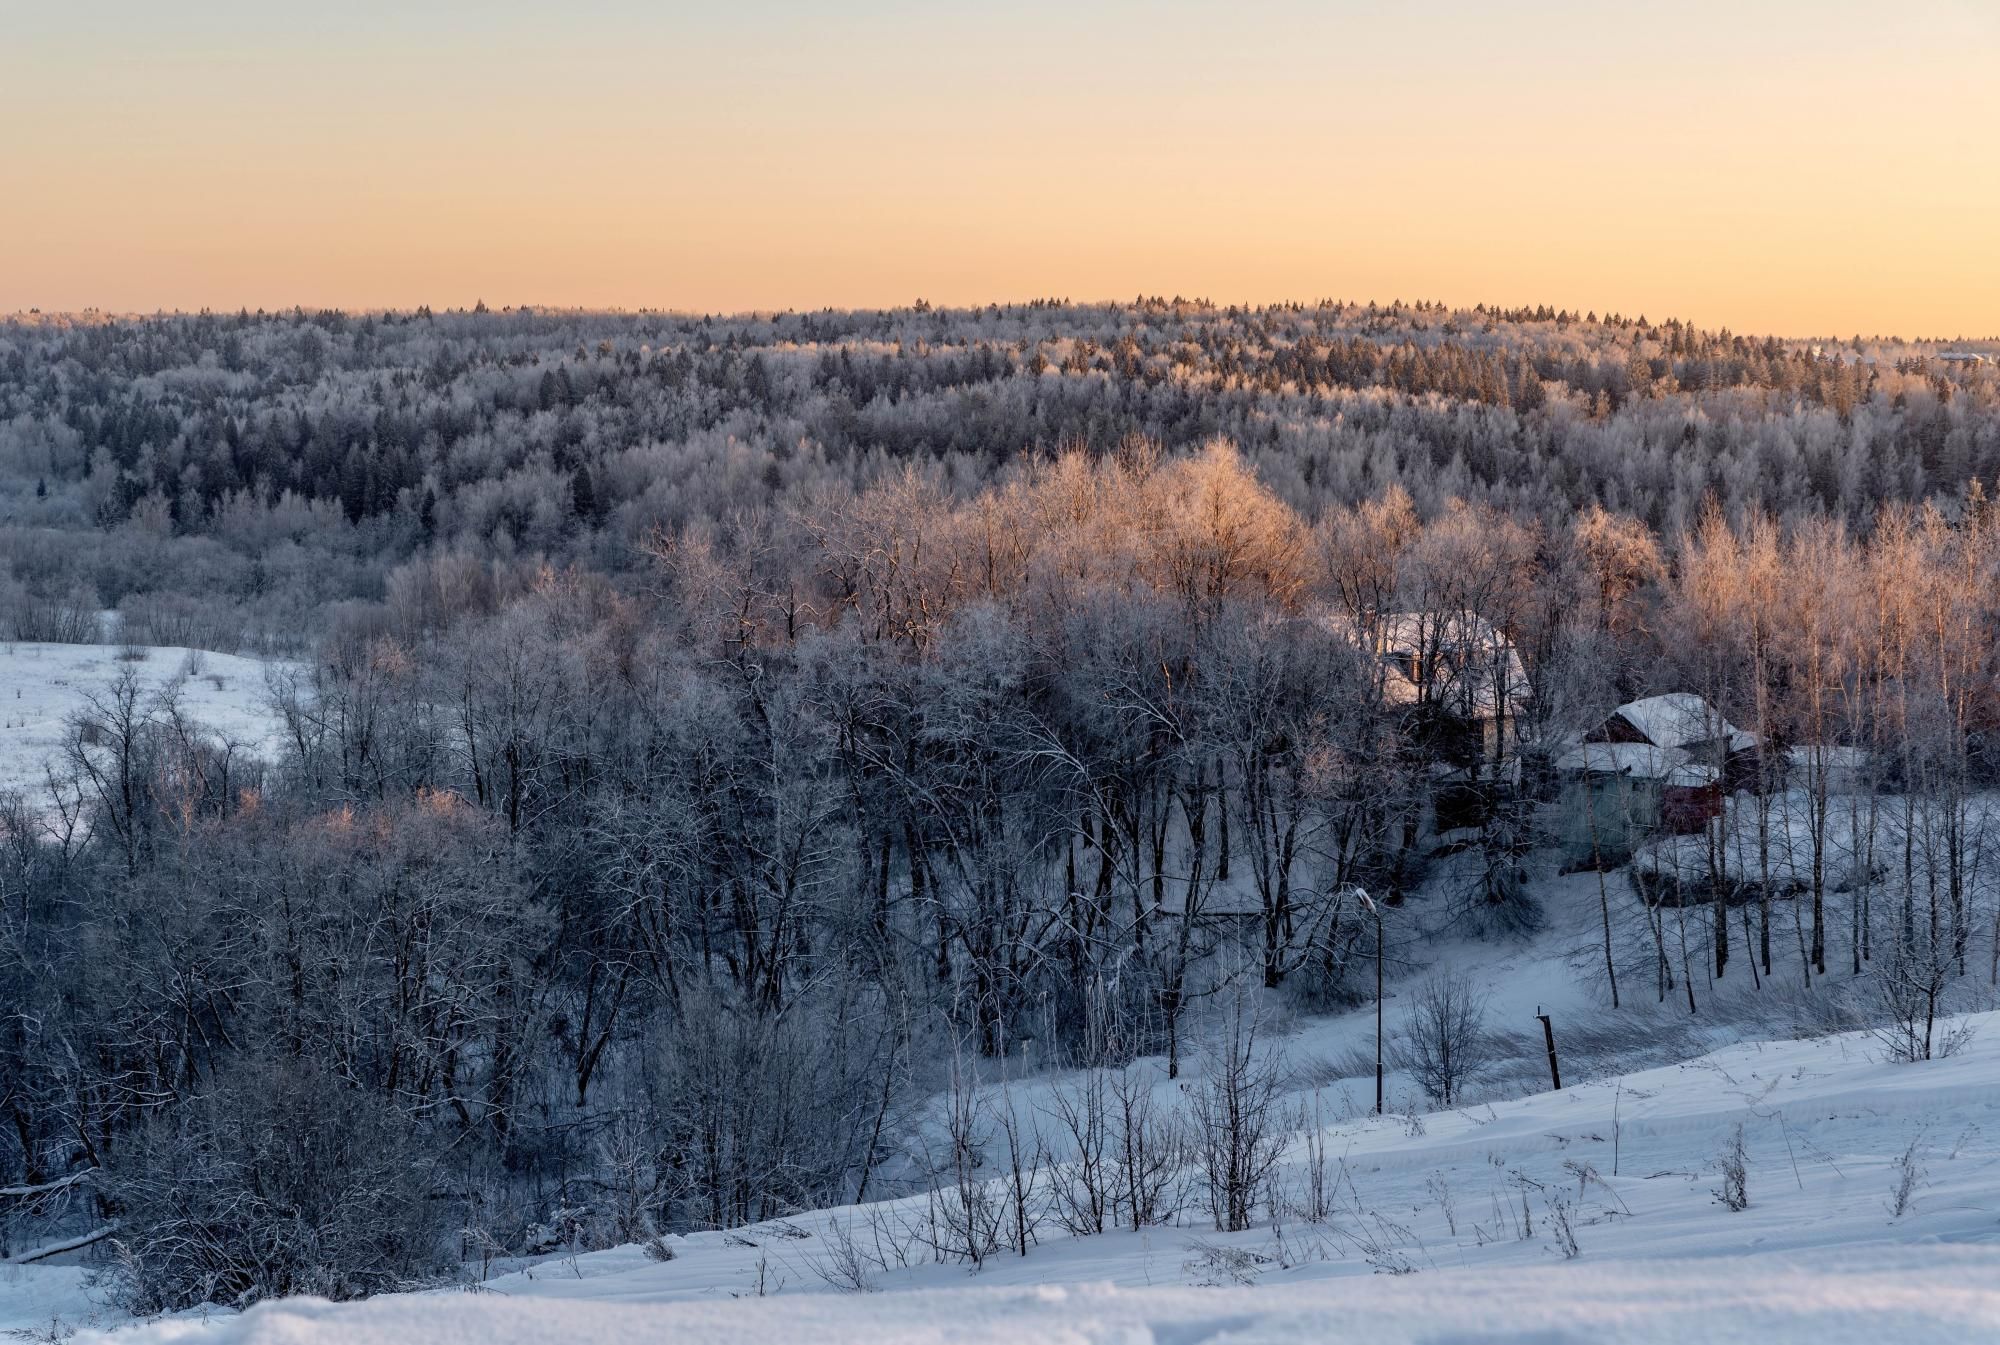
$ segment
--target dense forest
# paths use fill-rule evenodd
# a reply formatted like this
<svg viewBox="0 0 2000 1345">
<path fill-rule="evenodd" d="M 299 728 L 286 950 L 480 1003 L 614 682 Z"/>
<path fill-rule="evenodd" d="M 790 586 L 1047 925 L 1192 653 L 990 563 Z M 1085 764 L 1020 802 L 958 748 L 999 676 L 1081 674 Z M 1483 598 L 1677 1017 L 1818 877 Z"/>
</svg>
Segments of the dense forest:
<svg viewBox="0 0 2000 1345">
<path fill-rule="evenodd" d="M 1955 991 L 2000 972 L 2000 890 L 1984 797 L 2000 772 L 2000 369 L 1978 344 L 1777 341 L 1625 316 L 1393 303 L 1238 308 L 1156 300 L 720 317 L 509 311 L 15 319 L 0 326 L 0 619 L 6 638 L 264 653 L 286 750 L 259 762 L 126 676 L 92 693 L 40 795 L 0 803 L 0 1240 L 98 1239 L 139 1310 L 303 1291 L 353 1297 L 521 1251 L 635 1240 L 924 1188 L 965 1191 L 971 1125 L 916 1123 L 961 1069 L 1089 1067 L 1157 1053 L 1172 1070 L 1243 992 L 1304 1013 L 1368 995 L 1365 968 L 1415 909 L 1492 940 L 1535 927 L 1538 883 L 1562 867 L 1559 761 L 1624 701 L 1691 692 L 1756 742 L 1729 780 L 1745 844 L 1708 824 L 1671 877 L 1605 882 L 1601 942 L 1578 962 L 1608 1003 L 1711 1013 L 1716 986 L 1783 978 L 1835 1020 L 1922 1026 Z M 935 1228 L 939 1256 L 983 1253 L 962 1199 Z M 1150 1221 L 1136 1177 L 1096 1220 Z M 1208 1187 L 1218 1228 L 1249 1198 L 1234 1179 Z M 1191 1135 L 1222 1105 L 1192 1093 Z"/>
<path fill-rule="evenodd" d="M 1886 341 L 1812 345 L 1570 312 L 1331 304 L 1251 310 L 1158 300 L 1098 308 L 1039 303 L 967 311 L 789 314 L 736 319 L 536 313 L 198 315 L 137 320 L 30 318 L 0 324 L 0 483 L 15 624 L 61 623 L 69 603 L 125 608 L 137 624 L 233 649 L 241 641 L 297 653 L 317 640 L 330 604 L 383 598 L 393 570 L 416 557 L 468 556 L 487 566 L 634 572 L 650 538 L 762 512 L 775 519 L 809 501 L 911 472 L 954 497 L 1000 483 L 1024 463 L 1072 449 L 1100 456 L 1137 437 L 1175 454 L 1227 437 L 1277 498 L 1307 519 L 1402 487 L 1426 516 L 1454 498 L 1554 524 L 1593 502 L 1671 537 L 1714 500 L 1730 518 L 1825 516 L 1864 531 L 1880 504 L 1961 497 L 1966 482 L 2000 474 L 1995 368 L 1938 362 L 1938 347 Z M 101 534 L 91 549 L 63 545 L 79 529 Z"/>
</svg>

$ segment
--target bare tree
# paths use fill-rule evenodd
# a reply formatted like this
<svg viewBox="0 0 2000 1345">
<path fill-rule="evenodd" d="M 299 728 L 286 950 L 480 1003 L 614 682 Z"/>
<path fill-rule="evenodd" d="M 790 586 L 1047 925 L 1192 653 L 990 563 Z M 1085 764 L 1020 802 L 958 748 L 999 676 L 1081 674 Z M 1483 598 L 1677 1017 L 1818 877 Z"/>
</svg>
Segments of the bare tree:
<svg viewBox="0 0 2000 1345">
<path fill-rule="evenodd" d="M 1428 978 L 1414 991 L 1395 1041 L 1395 1061 L 1410 1072 L 1431 1101 L 1446 1108 L 1461 1100 L 1464 1088 L 1493 1063 L 1493 1052 L 1486 1022 L 1487 996 L 1468 975 L 1441 972 Z"/>
<path fill-rule="evenodd" d="M 1280 1061 L 1260 1036 L 1262 1026 L 1258 1009 L 1239 993 L 1226 1004 L 1205 1055 L 1203 1073 L 1190 1089 L 1193 1144 L 1206 1184 L 1209 1209 L 1218 1232 L 1239 1232 L 1250 1227 L 1252 1212 L 1282 1148 L 1283 1137 L 1276 1105 L 1283 1074 Z"/>
</svg>

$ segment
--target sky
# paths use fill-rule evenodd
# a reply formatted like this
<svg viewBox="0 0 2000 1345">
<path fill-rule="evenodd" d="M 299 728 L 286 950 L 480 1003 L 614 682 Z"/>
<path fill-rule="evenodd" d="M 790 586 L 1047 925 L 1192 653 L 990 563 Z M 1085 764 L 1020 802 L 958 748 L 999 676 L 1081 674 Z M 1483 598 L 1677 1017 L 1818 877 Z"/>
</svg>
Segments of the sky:
<svg viewBox="0 0 2000 1345">
<path fill-rule="evenodd" d="M 1674 4 L 1616 0 L 1238 0 L 1231 4 L 927 0 L 627 2 L 0 0 L 0 311 L 517 304 L 722 311 L 1180 294 L 1224 302 L 1327 298 L 1551 305 L 1798 335 L 2000 335 L 2000 0 L 1685 0 Z"/>
</svg>

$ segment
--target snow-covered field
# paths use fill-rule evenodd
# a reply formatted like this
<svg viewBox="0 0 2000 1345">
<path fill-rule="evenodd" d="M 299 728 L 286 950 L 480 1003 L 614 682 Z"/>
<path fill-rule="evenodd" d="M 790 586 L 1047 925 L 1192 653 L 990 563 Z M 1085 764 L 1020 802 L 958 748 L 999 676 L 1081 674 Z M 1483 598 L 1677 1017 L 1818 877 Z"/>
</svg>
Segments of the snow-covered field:
<svg viewBox="0 0 2000 1345">
<path fill-rule="evenodd" d="M 921 1201 L 801 1215 L 790 1221 L 671 1239 L 674 1259 L 660 1263 L 634 1247 L 548 1260 L 465 1290 L 396 1296 L 354 1305 L 278 1301 L 244 1313 L 154 1323 L 115 1335 L 122 1342 L 411 1342 L 456 1341 L 899 1342 L 1061 1341 L 1109 1345 L 1331 1341 L 1627 1341 L 1890 1342 L 2000 1340 L 2000 1013 L 1966 1018 L 1975 1035 L 1953 1058 L 1891 1064 L 1868 1034 L 1730 1046 L 1696 1060 L 1508 1101 L 1409 1118 L 1364 1116 L 1323 1130 L 1330 1212 L 1320 1223 L 1289 1213 L 1240 1234 L 1216 1235 L 1192 1212 L 1177 1226 L 1076 1238 L 1048 1231 L 1027 1256 L 997 1255 L 976 1273 L 937 1261 L 906 1235 L 921 1214 Z M 869 1247 L 892 1248 L 865 1293 L 833 1293 L 826 1284 L 843 1231 Z M 1729 1210 L 1718 1198 L 1721 1156 L 1741 1124 L 1747 1156 L 1747 1209 Z M 1307 1144 L 1294 1140 L 1281 1165 L 1281 1186 L 1304 1191 L 1316 1164 Z M 27 1327 L 26 1312 L 7 1310 L 0 1322 Z"/>
<path fill-rule="evenodd" d="M 181 711 L 197 724 L 259 756 L 269 757 L 278 749 L 281 724 L 269 706 L 265 662 L 251 658 L 170 647 L 144 647 L 127 651 L 120 646 L 0 642 L 0 791 L 17 791 L 34 800 L 46 794 L 45 765 L 60 759 L 68 716 L 84 708 L 90 695 L 103 693 L 124 671 L 133 671 L 149 699 L 176 681 Z"/>
</svg>

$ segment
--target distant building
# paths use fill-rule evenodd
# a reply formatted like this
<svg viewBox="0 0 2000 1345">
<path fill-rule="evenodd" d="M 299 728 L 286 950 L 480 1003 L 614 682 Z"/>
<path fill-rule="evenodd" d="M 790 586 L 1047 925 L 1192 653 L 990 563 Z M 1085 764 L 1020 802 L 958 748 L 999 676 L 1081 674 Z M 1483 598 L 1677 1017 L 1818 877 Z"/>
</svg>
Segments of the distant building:
<svg viewBox="0 0 2000 1345">
<path fill-rule="evenodd" d="M 1530 691 L 1524 665 L 1514 644 L 1487 620 L 1470 614 L 1406 611 L 1383 614 L 1376 622 L 1372 636 L 1384 702 L 1407 710 L 1422 730 L 1435 735 L 1442 760 L 1457 768 L 1472 767 L 1482 760 L 1497 764 L 1511 757 L 1518 738 L 1518 721 L 1529 705 Z"/>
<path fill-rule="evenodd" d="M 1564 852 L 1573 865 L 1608 865 L 1622 862 L 1652 834 L 1694 834 L 1722 815 L 1725 795 L 1732 784 L 1755 779 L 1758 738 L 1730 723 L 1701 696 L 1683 692 L 1645 698 L 1621 706 L 1554 763 L 1562 785 L 1559 803 Z"/>
<path fill-rule="evenodd" d="M 1947 351 L 1938 354 L 1935 358 L 1942 362 L 1954 364 L 1980 366 L 1993 362 L 1990 356 L 1977 352 Z"/>
<path fill-rule="evenodd" d="M 1583 738 L 1585 743 L 1644 744 L 1658 748 L 1685 751 L 1696 756 L 1712 758 L 1710 764 L 1720 766 L 1729 755 L 1755 750 L 1757 736 L 1737 728 L 1701 696 L 1686 691 L 1646 697 L 1621 706 Z"/>
</svg>

